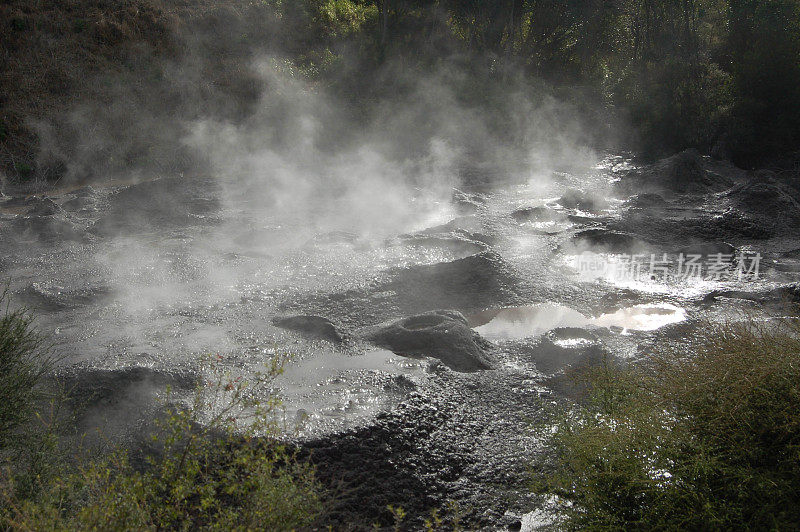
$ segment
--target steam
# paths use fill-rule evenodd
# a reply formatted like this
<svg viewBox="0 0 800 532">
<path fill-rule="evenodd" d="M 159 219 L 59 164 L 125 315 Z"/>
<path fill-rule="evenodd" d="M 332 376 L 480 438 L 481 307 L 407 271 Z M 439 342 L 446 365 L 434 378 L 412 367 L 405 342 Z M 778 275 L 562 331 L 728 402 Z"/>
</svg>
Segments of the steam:
<svg viewBox="0 0 800 532">
<path fill-rule="evenodd" d="M 254 62 L 264 89 L 254 113 L 239 123 L 206 118 L 190 122 L 184 144 L 205 158 L 209 174 L 221 179 L 225 203 L 231 210 L 249 206 L 251 213 L 294 226 L 297 243 L 316 235 L 336 231 L 350 232 L 372 242 L 400 233 L 422 229 L 448 213 L 453 188 L 475 184 L 486 185 L 494 180 L 547 183 L 555 169 L 587 167 L 597 158 L 591 150 L 577 143 L 580 133 L 575 116 L 564 122 L 565 111 L 552 97 L 542 94 L 536 103 L 518 87 L 510 89 L 499 109 L 484 109 L 461 101 L 450 83 L 466 83 L 446 70 L 404 83 L 414 88 L 396 100 L 381 101 L 368 120 L 354 121 L 335 100 L 319 88 L 312 90 L 303 82 L 287 75 L 284 63 L 272 56 Z"/>
<path fill-rule="evenodd" d="M 364 84 L 384 86 L 366 101 L 302 78 L 279 51 L 253 50 L 250 61 L 227 73 L 247 89 L 228 93 L 204 80 L 203 71 L 210 70 L 200 49 L 187 51 L 184 60 L 160 64 L 154 80 L 117 79 L 109 106 L 86 101 L 62 117 L 70 134 L 55 134 L 61 128 L 42 125 L 42 158 L 63 158 L 69 161 L 62 184 L 77 185 L 90 176 L 96 189 L 134 182 L 131 197 L 110 211 L 100 209 L 107 222 L 88 268 L 113 294 L 113 304 L 102 310 L 103 331 L 85 342 L 99 365 L 130 364 L 131 358 L 155 368 L 191 365 L 198 355 L 212 352 L 246 357 L 250 349 L 263 361 L 262 348 L 280 341 L 269 319 L 288 297 L 315 291 L 343 293 L 392 268 L 452 260 L 448 252 L 392 245 L 402 235 L 450 222 L 460 214 L 453 200 L 454 189 L 478 193 L 497 184 L 527 185 L 532 192 L 551 183 L 558 172 L 584 172 L 598 162 L 578 113 L 545 88 L 507 71 L 502 80 L 475 74 L 462 60 L 443 58 L 439 66 L 427 72 L 388 64 Z M 216 207 L 199 213 L 184 208 L 197 190 Z M 214 39 L 237 34 L 214 27 Z M 110 191 L 102 198 L 122 198 Z"/>
<path fill-rule="evenodd" d="M 436 210 L 446 208 L 456 182 L 454 168 L 458 153 L 443 138 L 433 137 L 415 159 L 397 160 L 388 155 L 386 141 L 366 139 L 333 149 L 328 148 L 333 126 L 347 120 L 338 116 L 326 96 L 306 90 L 300 82 L 285 77 L 275 67 L 276 61 L 263 60 L 257 67 L 262 74 L 265 90 L 256 113 L 241 124 L 223 123 L 208 118 L 191 123 L 185 143 L 199 154 L 205 154 L 212 175 L 221 179 L 226 205 L 233 210 L 248 206 L 251 212 L 296 227 L 298 244 L 315 234 L 337 231 L 348 231 L 370 240 L 377 240 L 420 225 Z"/>
<path fill-rule="evenodd" d="M 508 79 L 502 84 L 474 81 L 457 66 L 446 66 L 432 73 L 407 72 L 405 79 L 393 81 L 403 89 L 366 107 L 366 116 L 354 117 L 353 108 L 324 88 L 299 79 L 279 55 L 255 56 L 247 74 L 257 81 L 260 94 L 247 115 L 237 119 L 212 109 L 194 119 L 166 124 L 164 131 L 180 132 L 173 151 L 190 155 L 196 168 L 211 179 L 198 181 L 188 178 L 177 187 L 209 187 L 204 195 L 218 198 L 221 213 L 207 215 L 214 219 L 202 233 L 165 239 L 164 229 L 152 226 L 161 238 L 126 231 L 126 220 L 146 223 L 149 215 L 134 203 L 112 230 L 121 232 L 98 249 L 95 262 L 108 277 L 125 318 L 124 331 L 134 344 L 153 343 L 147 317 L 156 309 L 225 305 L 246 297 L 289 290 L 299 291 L 336 286 L 341 290 L 356 285 L 383 269 L 431 259 L 410 257 L 404 249 L 386 249 L 387 239 L 446 223 L 458 215 L 452 201 L 454 188 L 480 189 L 498 182 L 546 186 L 557 170 L 584 170 L 596 163 L 596 154 L 581 142 L 586 140 L 577 115 L 542 89 L 526 85 L 523 79 Z M 220 337 L 184 338 L 183 342 L 210 351 L 233 345 L 229 334 L 218 330 Z M 179 209 L 185 198 L 159 198 L 160 209 Z M 482 104 L 465 97 L 465 86 L 490 91 L 478 99 Z M 147 172 L 134 165 L 125 180 L 147 179 Z M 142 125 L 155 129 L 152 114 Z M 175 79 L 176 64 L 169 64 L 170 79 Z M 160 134 L 157 142 L 170 143 Z M 196 73 L 197 64 L 186 68 Z"/>
</svg>

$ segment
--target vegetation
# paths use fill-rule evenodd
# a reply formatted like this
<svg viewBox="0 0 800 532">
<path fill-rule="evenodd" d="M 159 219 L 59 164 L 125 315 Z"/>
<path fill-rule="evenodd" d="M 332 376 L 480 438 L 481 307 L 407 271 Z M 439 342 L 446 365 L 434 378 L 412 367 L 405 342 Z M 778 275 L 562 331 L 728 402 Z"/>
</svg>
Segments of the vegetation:
<svg viewBox="0 0 800 532">
<path fill-rule="evenodd" d="M 274 438 L 276 399 L 256 400 L 281 371 L 282 363 L 276 358 L 266 372 L 255 377 L 250 385 L 223 372 L 218 365 L 212 366 L 211 379 L 199 388 L 191 406 L 167 401 L 163 415 L 156 421 L 150 447 L 134 461 L 121 448 L 99 456 L 66 456 L 55 435 L 50 418 L 33 412 L 40 405 L 39 380 L 48 368 L 46 352 L 26 313 L 6 311 L 0 322 L 0 353 L 3 361 L 0 396 L 2 474 L 0 478 L 0 521 L 4 529 L 19 530 L 289 530 L 311 525 L 321 512 L 320 490 L 310 466 L 295 460 L 293 453 Z M 25 434 L 25 446 L 15 439 Z"/>
<path fill-rule="evenodd" d="M 292 72 L 326 85 L 354 108 L 353 116 L 365 116 L 376 101 L 400 96 L 407 81 L 443 65 L 465 71 L 463 96 L 469 105 L 488 105 L 480 80 L 522 75 L 533 88 L 543 79 L 563 98 L 583 104 L 585 114 L 596 114 L 594 123 L 629 124 L 634 133 L 625 140 L 629 146 L 653 156 L 693 147 L 751 166 L 796 150 L 800 139 L 800 6 L 796 0 L 625 0 L 609 2 L 582 0 L 517 0 L 456 2 L 449 0 L 125 0 L 9 1 L 0 6 L 0 18 L 8 26 L 0 34 L 0 92 L 0 168 L 12 179 L 88 179 L 121 168 L 143 168 L 160 171 L 191 171 L 189 156 L 172 140 L 183 136 L 178 124 L 201 113 L 235 121 L 247 116 L 259 97 L 261 82 L 252 67 L 253 54 L 261 51 L 286 57 L 294 66 Z"/>
<path fill-rule="evenodd" d="M 800 392 L 800 327 L 796 320 L 784 323 L 732 324 L 710 331 L 696 355 L 684 358 L 673 353 L 658 356 L 646 368 L 617 368 L 607 365 L 590 371 L 586 377 L 590 392 L 586 402 L 568 414 L 560 414 L 556 431 L 549 438 L 555 457 L 554 470 L 537 478 L 537 490 L 558 495 L 565 503 L 568 529 L 722 530 L 743 529 L 793 529 L 800 520 L 800 416 L 796 407 Z"/>
<path fill-rule="evenodd" d="M 44 393 L 39 385 L 41 378 L 51 365 L 52 361 L 43 339 L 32 329 L 32 317 L 24 310 L 12 310 L 6 289 L 0 292 L 0 371 L 0 449 L 18 445 L 20 436 L 18 429 L 33 416 L 37 403 L 42 400 Z"/>
</svg>

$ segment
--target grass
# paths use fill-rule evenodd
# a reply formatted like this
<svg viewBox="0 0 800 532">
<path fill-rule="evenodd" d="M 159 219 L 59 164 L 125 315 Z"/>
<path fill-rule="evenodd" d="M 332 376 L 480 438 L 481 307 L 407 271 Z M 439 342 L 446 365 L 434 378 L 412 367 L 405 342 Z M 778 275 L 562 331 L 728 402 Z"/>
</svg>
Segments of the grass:
<svg viewBox="0 0 800 532">
<path fill-rule="evenodd" d="M 698 351 L 689 357 L 669 352 L 654 356 L 651 363 L 639 368 L 620 368 L 606 364 L 584 376 L 590 390 L 586 401 L 568 412 L 558 412 L 555 432 L 547 436 L 553 452 L 552 468 L 536 475 L 535 490 L 556 495 L 563 501 L 566 529 L 612 530 L 631 529 L 663 530 L 794 529 L 800 520 L 800 408 L 800 325 L 795 321 L 730 324 L 711 328 L 702 337 Z"/>
</svg>

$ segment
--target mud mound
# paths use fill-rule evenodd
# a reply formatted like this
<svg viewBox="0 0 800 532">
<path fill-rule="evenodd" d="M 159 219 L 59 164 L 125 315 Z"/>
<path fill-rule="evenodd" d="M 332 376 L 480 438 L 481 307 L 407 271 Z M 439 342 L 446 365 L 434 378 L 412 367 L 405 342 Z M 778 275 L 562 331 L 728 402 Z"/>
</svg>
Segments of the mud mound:
<svg viewBox="0 0 800 532">
<path fill-rule="evenodd" d="M 309 315 L 300 315 L 273 319 L 273 324 L 278 327 L 297 332 L 307 337 L 314 339 L 319 339 L 338 344 L 343 343 L 343 335 L 331 321 L 324 317 Z"/>
<path fill-rule="evenodd" d="M 749 213 L 762 216 L 783 218 L 795 222 L 800 221 L 800 203 L 794 191 L 777 183 L 761 181 L 736 186 L 728 195 L 738 207 Z"/>
<path fill-rule="evenodd" d="M 515 274 L 499 255 L 493 252 L 487 251 L 479 254 L 448 262 L 413 267 L 396 271 L 392 280 L 380 287 L 384 290 L 394 292 L 398 307 L 405 312 L 425 312 L 440 308 L 453 308 L 465 313 L 471 313 L 513 300 L 515 296 L 514 288 L 518 281 Z"/>
<path fill-rule="evenodd" d="M 608 208 L 608 204 L 606 200 L 600 197 L 594 196 L 582 191 L 574 189 L 568 189 L 557 202 L 565 208 L 593 212 L 597 212 Z"/>
<path fill-rule="evenodd" d="M 726 242 L 720 242 L 708 241 L 706 242 L 691 242 L 677 249 L 677 253 L 685 255 L 695 255 L 710 256 L 720 254 L 734 256 L 737 251 L 736 247 Z"/>
<path fill-rule="evenodd" d="M 97 192 L 94 187 L 88 185 L 83 187 L 82 187 L 73 191 L 72 194 L 76 197 L 82 198 L 93 197 L 97 195 Z"/>
<path fill-rule="evenodd" d="M 73 212 L 85 212 L 96 211 L 99 205 L 98 194 L 95 189 L 89 186 L 86 186 L 72 192 L 67 200 L 62 203 L 62 206 L 65 210 Z"/>
<path fill-rule="evenodd" d="M 647 246 L 643 241 L 628 233 L 621 232 L 600 228 L 595 228 L 582 231 L 573 236 L 572 243 L 578 249 L 591 249 L 598 252 L 617 253 L 626 253 L 643 249 Z"/>
<path fill-rule="evenodd" d="M 625 203 L 626 207 L 640 209 L 651 209 L 667 207 L 668 204 L 664 198 L 658 194 L 652 193 L 645 193 L 636 195 L 630 198 Z"/>
<path fill-rule="evenodd" d="M 35 281 L 20 293 L 22 300 L 33 309 L 37 311 L 57 311 L 77 308 L 106 301 L 113 297 L 113 292 L 111 288 L 106 286 L 91 286 L 74 289 L 69 289 L 59 286 Z"/>
<path fill-rule="evenodd" d="M 735 230 L 739 228 L 749 229 L 747 235 L 762 238 L 785 232 L 795 232 L 797 226 L 800 222 L 800 203 L 794 190 L 781 184 L 764 181 L 759 181 L 736 186 L 727 195 L 731 202 L 733 208 L 727 212 L 723 220 L 726 227 Z"/>
<path fill-rule="evenodd" d="M 95 211 L 97 208 L 97 202 L 94 198 L 88 197 L 75 197 L 63 203 L 62 207 L 67 210 L 73 212 Z"/>
<path fill-rule="evenodd" d="M 454 311 L 439 310 L 400 320 L 365 331 L 363 337 L 368 341 L 376 345 L 390 350 L 400 355 L 430 356 L 438 359 L 453 370 L 467 372 L 490 369 L 492 365 L 486 352 L 489 344 L 470 328 L 464 315 Z"/>
<path fill-rule="evenodd" d="M 512 212 L 511 216 L 515 221 L 520 222 L 532 221 L 533 222 L 550 222 L 565 221 L 568 219 L 564 215 L 550 208 L 541 206 L 518 209 Z"/>
<path fill-rule="evenodd" d="M 469 194 L 456 189 L 454 189 L 452 196 L 452 203 L 460 214 L 474 214 L 478 212 L 483 201 L 480 195 L 474 194 Z"/>
<path fill-rule="evenodd" d="M 359 239 L 358 235 L 354 233 L 346 231 L 330 231 L 322 233 L 316 235 L 305 244 L 306 247 L 345 244 L 350 245 L 357 244 Z"/>
<path fill-rule="evenodd" d="M 209 222 L 210 216 L 217 212 L 220 206 L 215 194 L 218 186 L 213 179 L 195 179 L 165 178 L 127 186 L 109 197 L 109 209 L 91 228 L 92 232 L 103 235 L 126 234 L 151 231 L 166 228 L 182 227 Z"/>
<path fill-rule="evenodd" d="M 760 291 L 728 290 L 715 290 L 704 297 L 704 303 L 710 303 L 715 302 L 720 298 L 738 299 L 752 301 L 764 304 L 776 303 L 780 305 L 800 303 L 800 283 L 794 283 L 783 286 Z"/>
<path fill-rule="evenodd" d="M 664 192 L 681 194 L 692 193 L 700 194 L 714 192 L 721 192 L 733 186 L 735 180 L 726 174 L 737 176 L 742 172 L 735 168 L 713 163 L 709 158 L 703 157 L 693 148 L 679 153 L 649 166 L 623 173 L 622 178 L 617 184 L 618 189 L 626 193 L 657 192 Z"/>
<path fill-rule="evenodd" d="M 84 241 L 86 234 L 70 220 L 62 211 L 49 215 L 34 215 L 18 216 L 10 220 L 7 225 L 9 237 L 19 241 L 34 240 L 46 243 L 54 243 L 66 241 Z M 0 232 L 5 228 L 0 224 Z"/>
<path fill-rule="evenodd" d="M 494 245 L 496 242 L 496 238 L 485 233 L 482 223 L 476 216 L 460 216 L 445 224 L 434 226 L 412 234 L 401 235 L 400 239 L 411 239 L 429 236 L 446 237 L 454 237 L 463 240 L 467 240 L 488 245 Z"/>
<path fill-rule="evenodd" d="M 404 236 L 399 239 L 402 243 L 427 249 L 438 249 L 455 255 L 462 258 L 477 254 L 487 249 L 487 244 L 469 237 L 455 236 L 442 236 L 434 235 L 430 236 L 424 235 L 419 236 L 415 235 Z"/>
<path fill-rule="evenodd" d="M 26 213 L 27 216 L 51 216 L 62 213 L 63 209 L 51 199 L 46 197 L 35 198 L 27 204 L 31 207 Z"/>
<path fill-rule="evenodd" d="M 22 242 L 34 240 L 49 243 L 63 240 L 70 241 L 79 241 L 83 239 L 82 231 L 75 224 L 62 207 L 50 198 L 45 196 L 16 196 L 5 200 L 1 205 L 5 208 L 10 209 L 9 214 L 4 214 L 1 220 L 8 223 L 0 223 L 0 231 L 8 230 L 8 240 Z"/>
</svg>

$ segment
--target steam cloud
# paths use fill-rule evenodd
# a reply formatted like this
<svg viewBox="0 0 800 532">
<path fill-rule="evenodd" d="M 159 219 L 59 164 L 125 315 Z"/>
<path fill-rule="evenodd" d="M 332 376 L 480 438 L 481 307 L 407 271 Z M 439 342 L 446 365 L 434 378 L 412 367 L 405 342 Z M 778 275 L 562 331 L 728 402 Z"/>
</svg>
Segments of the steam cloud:
<svg viewBox="0 0 800 532">
<path fill-rule="evenodd" d="M 281 53 L 254 50 L 247 68 L 238 73 L 247 90 L 239 101 L 230 101 L 203 80 L 203 52 L 189 51 L 184 63 L 162 62 L 156 81 L 119 79 L 114 85 L 112 106 L 85 102 L 65 116 L 73 135 L 43 135 L 42 156 L 68 155 L 71 166 L 63 181 L 77 183 L 91 174 L 102 174 L 112 184 L 142 182 L 183 173 L 187 176 L 157 199 L 162 211 L 179 210 L 184 197 L 173 197 L 172 191 L 202 187 L 218 204 L 220 213 L 208 212 L 207 230 L 187 236 L 180 228 L 161 228 L 138 200 L 125 204 L 95 250 L 93 264 L 114 296 L 114 310 L 103 318 L 120 326 L 92 342 L 127 346 L 144 351 L 150 344 L 177 360 L 182 354 L 235 350 L 243 327 L 258 335 L 264 331 L 265 314 L 231 326 L 204 315 L 169 338 L 170 325 L 152 323 L 163 318 L 155 309 L 218 308 L 256 294 L 265 298 L 267 316 L 278 292 L 323 289 L 345 290 L 383 269 L 434 260 L 384 246 L 387 239 L 450 221 L 459 214 L 452 200 L 454 187 L 475 192 L 499 182 L 546 186 L 557 171 L 581 171 L 598 161 L 577 111 L 514 72 L 502 72 L 502 83 L 477 77 L 462 58 L 444 59 L 430 72 L 401 68 L 391 62 L 368 83 L 387 85 L 369 102 L 344 101 L 340 93 L 301 79 Z M 152 223 L 150 231 L 130 231 L 129 222 Z M 347 244 L 336 247 L 315 246 L 328 240 Z M 180 94 L 183 100 L 159 99 L 165 94 Z M 215 38 L 236 34 L 215 29 Z M 152 102 L 141 98 L 152 88 Z"/>
</svg>

